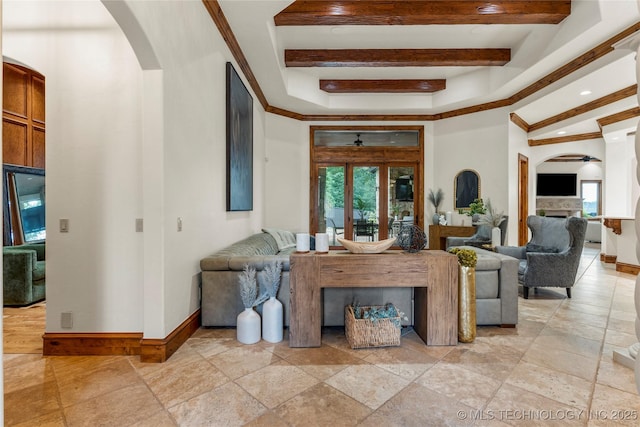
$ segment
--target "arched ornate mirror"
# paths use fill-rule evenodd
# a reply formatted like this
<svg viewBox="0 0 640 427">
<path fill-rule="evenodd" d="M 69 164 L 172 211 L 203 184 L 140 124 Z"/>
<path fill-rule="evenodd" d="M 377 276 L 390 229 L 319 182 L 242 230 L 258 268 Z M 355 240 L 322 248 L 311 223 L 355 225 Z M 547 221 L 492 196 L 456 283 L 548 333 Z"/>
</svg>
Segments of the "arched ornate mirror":
<svg viewBox="0 0 640 427">
<path fill-rule="evenodd" d="M 459 172 L 456 176 L 454 182 L 454 190 L 455 196 L 454 207 L 456 210 L 461 209 L 468 209 L 471 203 L 476 199 L 481 197 L 480 192 L 480 179 L 479 174 L 475 171 L 470 169 L 466 169 Z"/>
</svg>

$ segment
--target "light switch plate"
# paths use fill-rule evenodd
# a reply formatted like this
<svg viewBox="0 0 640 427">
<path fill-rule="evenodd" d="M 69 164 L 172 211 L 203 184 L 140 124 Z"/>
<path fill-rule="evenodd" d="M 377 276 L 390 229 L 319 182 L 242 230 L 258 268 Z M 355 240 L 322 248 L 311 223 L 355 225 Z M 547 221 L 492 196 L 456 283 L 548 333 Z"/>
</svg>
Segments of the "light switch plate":
<svg viewBox="0 0 640 427">
<path fill-rule="evenodd" d="M 135 231 L 138 232 L 143 232 L 143 219 L 141 218 L 136 218 L 135 227 Z"/>
<path fill-rule="evenodd" d="M 73 313 L 71 312 L 62 312 L 61 315 L 61 327 L 64 328 L 69 329 L 73 327 Z"/>
<path fill-rule="evenodd" d="M 69 220 L 67 219 L 60 219 L 60 232 L 63 233 L 68 233 L 69 231 Z"/>
<path fill-rule="evenodd" d="M 183 223 L 182 224 L 182 219 L 183 218 L 179 217 L 177 219 L 177 231 L 180 232 L 182 231 Z"/>
</svg>

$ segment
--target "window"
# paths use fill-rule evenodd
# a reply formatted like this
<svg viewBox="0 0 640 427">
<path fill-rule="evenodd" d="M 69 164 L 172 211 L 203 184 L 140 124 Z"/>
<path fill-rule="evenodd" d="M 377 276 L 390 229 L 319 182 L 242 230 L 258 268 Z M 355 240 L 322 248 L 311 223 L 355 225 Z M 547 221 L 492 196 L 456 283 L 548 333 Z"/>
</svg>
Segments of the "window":
<svg viewBox="0 0 640 427">
<path fill-rule="evenodd" d="M 422 227 L 422 191 L 423 126 L 401 126 L 397 127 L 359 127 L 353 128 L 331 127 L 311 127 L 312 172 L 311 187 L 311 215 L 310 232 L 328 232 L 331 246 L 339 246 L 338 237 L 356 241 L 373 241 L 382 240 L 397 234 L 401 226 L 415 224 Z"/>
<path fill-rule="evenodd" d="M 582 212 L 584 217 L 593 217 L 602 215 L 601 200 L 601 180 L 582 180 L 581 183 Z"/>
</svg>

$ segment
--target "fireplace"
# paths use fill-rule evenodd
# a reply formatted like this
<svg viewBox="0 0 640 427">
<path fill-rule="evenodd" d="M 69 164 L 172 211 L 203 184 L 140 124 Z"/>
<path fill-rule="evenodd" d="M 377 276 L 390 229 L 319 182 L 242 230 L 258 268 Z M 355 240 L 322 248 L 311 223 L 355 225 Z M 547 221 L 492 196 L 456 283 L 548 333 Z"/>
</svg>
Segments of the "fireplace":
<svg viewBox="0 0 640 427">
<path fill-rule="evenodd" d="M 536 212 L 544 211 L 546 216 L 553 217 L 559 217 L 563 218 L 573 216 L 581 216 L 582 208 L 582 199 L 578 197 L 536 197 Z"/>
</svg>

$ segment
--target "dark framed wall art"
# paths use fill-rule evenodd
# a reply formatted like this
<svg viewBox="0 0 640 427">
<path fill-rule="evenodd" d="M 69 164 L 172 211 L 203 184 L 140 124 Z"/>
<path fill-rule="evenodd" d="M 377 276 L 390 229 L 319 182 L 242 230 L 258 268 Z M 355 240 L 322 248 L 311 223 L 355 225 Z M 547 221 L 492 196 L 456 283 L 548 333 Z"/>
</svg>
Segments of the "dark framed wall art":
<svg viewBox="0 0 640 427">
<path fill-rule="evenodd" d="M 253 207 L 253 101 L 249 92 L 230 62 L 226 63 L 226 175 L 227 180 L 226 197 L 226 211 L 251 211 Z"/>
<path fill-rule="evenodd" d="M 460 172 L 456 175 L 454 183 L 455 203 L 454 209 L 468 209 L 470 205 L 475 199 L 480 198 L 480 179 L 479 175 L 475 170 L 465 169 Z"/>
</svg>

